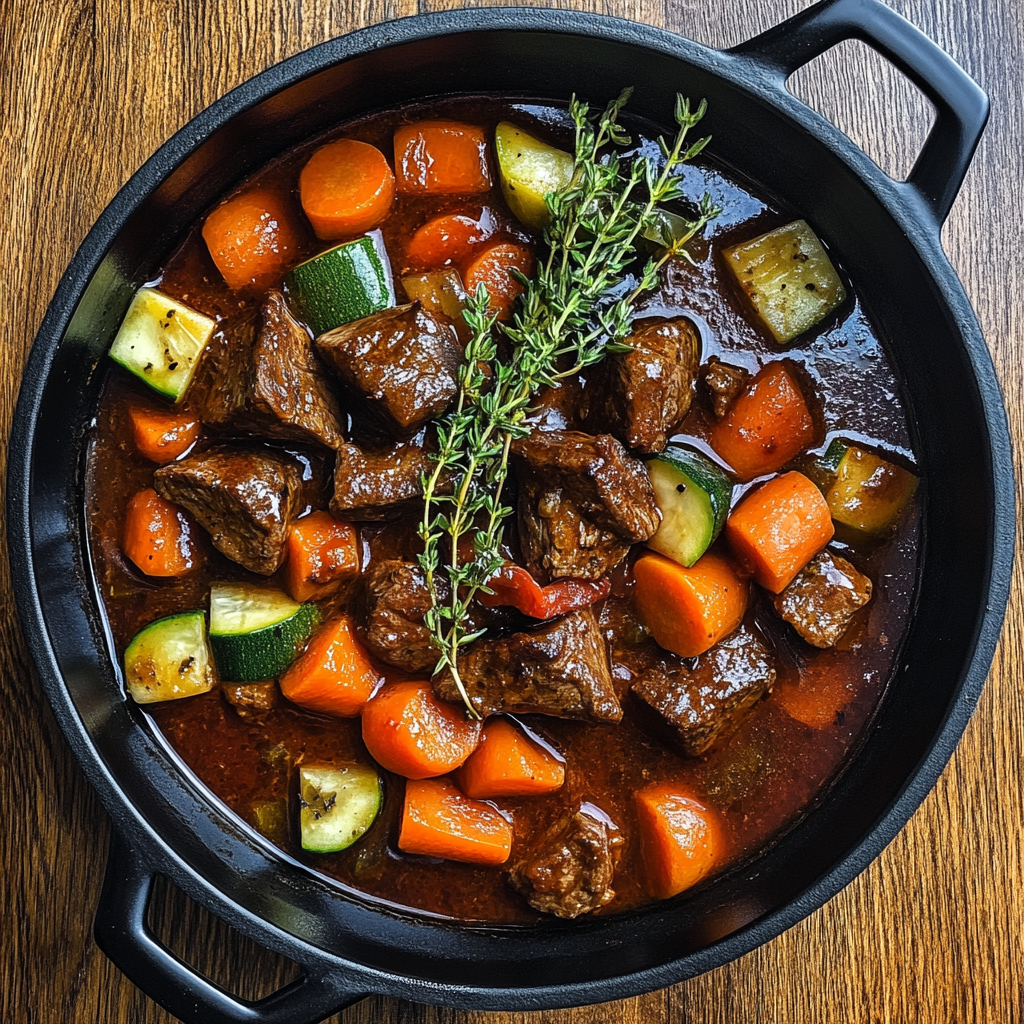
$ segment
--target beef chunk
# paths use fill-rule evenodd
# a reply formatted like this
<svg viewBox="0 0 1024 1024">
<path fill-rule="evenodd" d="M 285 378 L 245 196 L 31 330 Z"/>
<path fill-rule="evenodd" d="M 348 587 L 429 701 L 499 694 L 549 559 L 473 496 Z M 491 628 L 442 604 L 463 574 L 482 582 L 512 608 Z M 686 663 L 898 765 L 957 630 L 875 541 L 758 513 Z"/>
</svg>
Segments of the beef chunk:
<svg viewBox="0 0 1024 1024">
<path fill-rule="evenodd" d="M 781 593 L 773 597 L 775 608 L 783 619 L 791 624 L 808 643 L 819 648 L 833 647 L 847 631 L 854 613 L 870 601 L 873 582 L 846 560 L 827 551 L 823 551 L 812 559 L 808 564 Z"/>
<path fill-rule="evenodd" d="M 434 465 L 422 443 L 416 439 L 379 450 L 366 450 L 350 443 L 341 444 L 337 451 L 331 512 L 339 519 L 354 521 L 377 521 L 392 518 L 407 511 L 410 504 L 422 498 L 422 475 L 431 473 Z"/>
<path fill-rule="evenodd" d="M 357 629 L 368 650 L 385 663 L 409 672 L 433 671 L 438 659 L 438 652 L 432 645 L 429 631 L 423 623 L 424 617 L 432 605 L 423 570 L 414 563 L 392 560 L 372 562 L 361 578 L 358 599 Z"/>
<path fill-rule="evenodd" d="M 627 353 L 617 353 L 605 359 L 598 376 L 598 387 L 589 409 L 588 424 L 596 429 L 609 431 L 631 448 L 650 453 L 663 452 L 670 436 L 678 430 L 690 409 L 700 353 L 700 338 L 696 327 L 688 318 L 681 318 L 645 324 L 634 331 L 625 341 L 633 349 Z"/>
<path fill-rule="evenodd" d="M 615 868 L 613 847 L 617 844 L 618 836 L 608 827 L 608 823 L 582 808 L 557 821 L 526 853 L 511 865 L 508 876 L 510 883 L 536 910 L 569 919 L 591 912 L 608 903 L 615 895 L 611 886 Z"/>
<path fill-rule="evenodd" d="M 379 412 L 387 428 L 398 437 L 408 436 L 432 418 L 444 412 L 458 388 L 458 372 L 463 354 L 452 321 L 443 314 L 428 312 L 417 302 L 410 305 L 394 308 L 340 327 L 321 336 L 316 341 L 317 349 L 347 385 L 368 399 Z"/>
<path fill-rule="evenodd" d="M 747 711 L 772 689 L 776 675 L 773 654 L 757 634 L 742 626 L 718 644 L 692 661 L 689 668 L 681 659 L 659 658 L 634 680 L 631 690 L 649 719 L 688 756 L 699 756 L 720 738 L 734 731 Z"/>
<path fill-rule="evenodd" d="M 709 399 L 714 417 L 719 421 L 724 418 L 735 398 L 744 390 L 751 375 L 746 369 L 721 362 L 717 357 L 712 356 L 701 370 L 701 381 Z"/>
<path fill-rule="evenodd" d="M 183 507 L 210 533 L 213 543 L 223 554 L 256 573 L 270 575 L 278 569 L 284 560 L 286 540 L 291 521 L 301 508 L 301 473 L 295 463 L 283 456 L 263 450 L 218 448 L 192 455 L 158 469 L 154 475 L 154 486 L 162 497 Z"/>
<path fill-rule="evenodd" d="M 224 684 L 221 691 L 227 701 L 242 720 L 256 724 L 264 722 L 271 713 L 278 709 L 282 702 L 276 681 L 242 684 Z"/>
<path fill-rule="evenodd" d="M 593 436 L 577 432 L 561 430 L 535 433 L 513 444 L 519 488 L 518 520 L 520 540 L 529 570 L 537 576 L 597 579 L 622 560 L 632 544 L 651 538 L 660 524 L 660 514 L 644 463 L 629 456 L 621 444 L 608 434 Z"/>
<path fill-rule="evenodd" d="M 592 611 L 589 607 L 535 629 L 502 638 L 478 640 L 466 649 L 459 661 L 460 675 L 473 706 L 484 716 L 499 713 L 534 713 L 597 722 L 618 722 L 623 714 L 611 678 L 607 648 Z M 450 673 L 446 671 L 437 677 L 434 684 L 435 692 L 443 699 L 459 702 L 461 697 Z"/>
<path fill-rule="evenodd" d="M 229 322 L 206 360 L 205 396 L 200 415 L 204 422 L 215 425 L 239 427 L 269 436 L 316 442 L 335 449 L 343 442 L 342 412 L 325 368 L 315 353 L 309 335 L 291 315 L 280 292 L 270 292 L 258 322 L 251 314 Z"/>
</svg>

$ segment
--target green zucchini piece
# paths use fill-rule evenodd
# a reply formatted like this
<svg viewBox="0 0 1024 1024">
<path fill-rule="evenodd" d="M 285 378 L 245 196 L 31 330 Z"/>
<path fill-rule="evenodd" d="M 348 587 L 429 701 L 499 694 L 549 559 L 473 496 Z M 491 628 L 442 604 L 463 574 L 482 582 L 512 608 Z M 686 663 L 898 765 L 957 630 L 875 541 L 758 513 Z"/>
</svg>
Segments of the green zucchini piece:
<svg viewBox="0 0 1024 1024">
<path fill-rule="evenodd" d="M 808 477 L 825 494 L 835 482 L 840 464 L 848 449 L 848 443 L 837 438 L 832 440 L 825 452 L 821 454 L 809 454 L 801 458 L 796 462 L 794 467 Z"/>
<path fill-rule="evenodd" d="M 150 703 L 192 696 L 209 691 L 214 686 L 215 676 L 206 637 L 204 612 L 197 610 L 178 614 L 155 621 L 139 632 L 130 643 L 124 655 L 127 689 L 136 703 Z"/>
<path fill-rule="evenodd" d="M 825 495 L 832 517 L 836 522 L 868 534 L 882 534 L 891 529 L 914 494 L 918 485 L 918 478 L 911 472 L 882 458 L 873 452 L 849 444 L 839 461 L 834 482 Z"/>
<path fill-rule="evenodd" d="M 724 471 L 707 457 L 697 452 L 676 446 L 672 446 L 648 462 L 647 466 L 662 520 L 659 530 L 646 542 L 650 548 L 686 566 L 691 566 L 700 558 L 721 532 L 728 513 L 733 484 Z"/>
<path fill-rule="evenodd" d="M 322 853 L 342 851 L 352 845 L 370 828 L 379 813 L 382 803 L 382 784 L 374 769 L 364 765 L 352 764 L 343 766 L 323 765 L 303 765 L 299 770 L 300 823 L 301 846 L 304 850 Z"/>
<path fill-rule="evenodd" d="M 495 141 L 502 191 L 509 207 L 519 220 L 528 226 L 540 230 L 548 224 L 550 217 L 545 195 L 562 190 L 572 181 L 574 170 L 573 155 L 550 146 L 508 122 L 500 122 L 496 128 Z"/>
<path fill-rule="evenodd" d="M 786 344 L 823 319 L 846 298 L 846 289 L 816 235 L 805 221 L 799 220 L 724 251 L 725 261 L 760 318 L 780 344 Z"/>
<path fill-rule="evenodd" d="M 183 397 L 198 365 L 200 358 L 216 327 L 214 320 L 154 288 L 141 288 L 134 297 L 110 349 L 110 357 L 158 392 L 177 401 Z"/>
<path fill-rule="evenodd" d="M 395 298 L 391 268 L 378 231 L 332 248 L 295 267 L 284 279 L 288 299 L 301 320 L 308 324 L 316 336 L 394 306 Z"/>
<path fill-rule="evenodd" d="M 210 597 L 210 644 L 220 677 L 231 682 L 252 682 L 275 679 L 290 665 L 319 622 L 319 612 L 314 604 L 298 604 L 281 591 L 238 583 L 223 583 L 212 586 Z"/>
</svg>

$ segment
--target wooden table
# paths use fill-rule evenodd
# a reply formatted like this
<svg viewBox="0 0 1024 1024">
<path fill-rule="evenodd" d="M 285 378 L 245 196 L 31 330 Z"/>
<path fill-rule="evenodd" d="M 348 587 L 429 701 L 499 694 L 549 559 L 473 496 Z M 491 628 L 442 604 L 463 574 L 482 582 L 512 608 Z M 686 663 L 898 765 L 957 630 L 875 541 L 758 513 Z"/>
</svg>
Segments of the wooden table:
<svg viewBox="0 0 1024 1024">
<path fill-rule="evenodd" d="M 713 973 L 648 996 L 595 1008 L 539 1014 L 465 1014 L 374 999 L 349 1009 L 334 1021 L 511 1023 L 660 1022 L 1002 1022 L 1024 1018 L 1024 892 L 1022 755 L 1024 751 L 1024 617 L 1018 585 L 988 686 L 964 739 L 937 787 L 899 837 L 867 871 L 828 905 L 767 946 Z M 390 0 L 362 5 L 352 0 L 5 0 L 0 6 L 0 189 L 4 211 L 0 241 L 0 401 L 6 438 L 24 359 L 60 275 L 87 231 L 118 188 L 169 135 L 221 94 L 267 66 L 320 41 L 371 23 L 456 4 L 452 0 Z M 121 975 L 94 945 L 92 927 L 110 830 L 104 812 L 70 754 L 29 667 L 10 599 L 9 567 L 2 561 L 0 777 L 4 811 L 0 897 L 0 1020 L 13 1022 L 133 1024 L 173 1020 Z M 1024 184 L 1022 169 L 1024 7 L 1012 1 L 890 0 L 892 5 L 936 40 L 986 88 L 993 99 L 993 119 L 944 233 L 947 250 L 976 307 L 1004 386 L 1015 438 L 1024 432 L 1024 329 L 1019 272 Z M 860 44 L 847 44 L 797 75 L 793 89 L 840 125 L 887 169 L 908 170 L 929 124 L 927 102 Z M 290 976 L 291 966 L 256 947 L 171 890 L 156 907 L 170 944 L 218 981 L 248 998 L 266 994 Z M 647 0 L 565 0 L 564 5 L 620 15 L 671 29 L 714 46 L 729 46 L 802 9 L 807 0 L 652 3 Z"/>
</svg>

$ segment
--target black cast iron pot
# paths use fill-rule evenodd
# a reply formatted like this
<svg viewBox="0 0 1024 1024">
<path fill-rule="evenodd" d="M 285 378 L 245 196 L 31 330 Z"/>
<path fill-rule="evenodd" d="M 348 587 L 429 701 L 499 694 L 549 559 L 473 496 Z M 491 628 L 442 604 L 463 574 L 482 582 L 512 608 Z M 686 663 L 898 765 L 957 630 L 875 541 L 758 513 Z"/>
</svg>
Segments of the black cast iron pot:
<svg viewBox="0 0 1024 1024">
<path fill-rule="evenodd" d="M 107 207 L 66 271 L 41 328 L 26 370 L 10 444 L 7 504 L 10 554 L 21 621 L 43 683 L 65 734 L 112 817 L 116 831 L 96 926 L 100 946 L 133 981 L 184 1021 L 310 1024 L 371 992 L 466 1008 L 534 1009 L 605 1001 L 651 990 L 721 965 L 780 933 L 838 892 L 892 839 L 934 783 L 969 720 L 991 662 L 1008 594 L 1014 515 L 1009 436 L 994 372 L 973 312 L 941 249 L 939 234 L 987 118 L 986 96 L 935 44 L 875 0 L 827 0 L 731 52 L 715 51 L 658 30 L 610 18 L 530 9 L 460 10 L 385 24 L 321 45 L 257 76 L 194 119 L 155 154 Z M 689 895 L 618 916 L 519 928 L 458 924 L 397 911 L 350 892 L 277 853 L 208 794 L 170 754 L 120 685 L 91 574 L 83 518 L 83 451 L 105 373 L 103 355 L 135 289 L 154 274 L 181 235 L 224 191 L 281 151 L 354 115 L 439 94 L 495 92 L 565 101 L 572 92 L 601 101 L 629 82 L 636 86 L 631 111 L 662 122 L 677 90 L 708 99 L 715 153 L 802 212 L 826 238 L 848 270 L 902 377 L 927 487 L 926 526 L 916 611 L 893 683 L 856 757 L 805 817 L 765 852 Z M 934 102 L 938 119 L 908 182 L 894 183 L 845 137 L 785 91 L 784 81 L 795 69 L 845 38 L 861 38 L 903 70 Z M 262 1002 L 247 1005 L 217 989 L 158 943 L 144 924 L 146 899 L 158 872 L 230 924 L 302 965 L 304 977 Z"/>
</svg>

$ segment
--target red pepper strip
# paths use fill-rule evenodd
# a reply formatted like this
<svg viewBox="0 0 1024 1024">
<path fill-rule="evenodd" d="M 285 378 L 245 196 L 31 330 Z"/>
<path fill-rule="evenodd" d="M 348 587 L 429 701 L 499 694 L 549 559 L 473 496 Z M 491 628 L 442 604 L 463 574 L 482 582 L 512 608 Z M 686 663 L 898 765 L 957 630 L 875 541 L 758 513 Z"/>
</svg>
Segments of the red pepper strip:
<svg viewBox="0 0 1024 1024">
<path fill-rule="evenodd" d="M 487 607 L 511 605 L 526 615 L 539 619 L 547 619 L 586 607 L 608 596 L 611 590 L 611 581 L 606 577 L 593 582 L 577 580 L 562 580 L 544 587 L 540 586 L 526 569 L 507 562 L 486 584 L 495 593 L 479 595 L 480 603 Z"/>
</svg>

